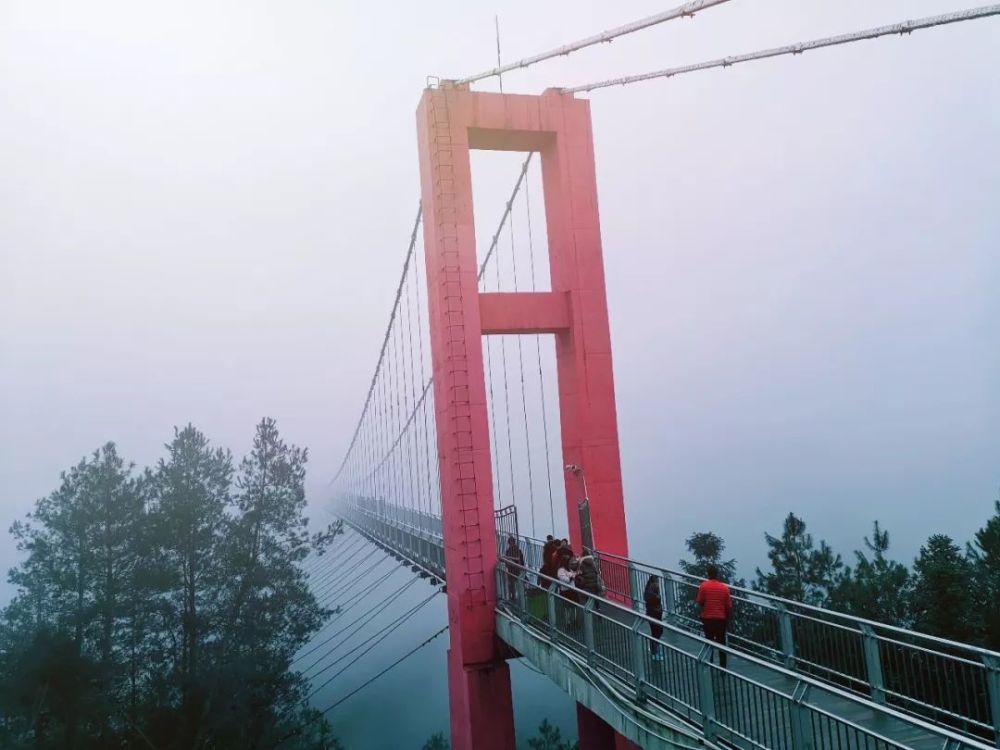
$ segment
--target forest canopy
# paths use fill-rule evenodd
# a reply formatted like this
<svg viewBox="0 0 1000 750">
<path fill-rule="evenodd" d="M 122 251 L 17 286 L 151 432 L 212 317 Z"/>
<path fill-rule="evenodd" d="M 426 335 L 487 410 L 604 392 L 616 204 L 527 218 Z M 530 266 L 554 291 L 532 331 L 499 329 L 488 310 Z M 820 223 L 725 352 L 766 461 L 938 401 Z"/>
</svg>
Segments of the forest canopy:
<svg viewBox="0 0 1000 750">
<path fill-rule="evenodd" d="M 177 430 L 156 466 L 139 471 L 109 442 L 61 474 L 58 488 L 38 502 L 26 520 L 10 529 L 24 560 L 8 574 L 17 592 L 0 619 L 0 746 L 7 748 L 204 748 L 235 749 L 281 746 L 290 750 L 326 750 L 337 746 L 323 717 L 305 706 L 306 680 L 288 669 L 292 658 L 329 616 L 311 593 L 301 564 L 309 554 L 323 550 L 342 529 L 336 524 L 310 537 L 304 489 L 307 451 L 284 442 L 273 419 L 258 423 L 251 451 L 236 465 L 229 450 L 215 446 L 192 424 Z"/>
</svg>

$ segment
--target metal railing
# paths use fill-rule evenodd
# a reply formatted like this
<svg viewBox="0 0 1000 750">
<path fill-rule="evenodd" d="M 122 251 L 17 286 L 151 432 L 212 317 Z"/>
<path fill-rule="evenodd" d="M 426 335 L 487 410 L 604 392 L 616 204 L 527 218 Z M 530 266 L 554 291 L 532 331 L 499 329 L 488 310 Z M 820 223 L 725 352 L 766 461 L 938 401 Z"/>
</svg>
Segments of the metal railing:
<svg viewBox="0 0 1000 750">
<path fill-rule="evenodd" d="M 1000 655 L 977 647 L 942 639 L 738 587 L 731 587 L 735 611 L 729 632 L 730 643 L 744 652 L 786 667 L 962 733 L 1000 745 Z M 643 591 L 652 578 L 659 586 L 665 621 L 695 633 L 702 630 L 695 599 L 702 578 L 641 563 L 618 555 L 594 551 L 608 596 L 637 610 L 644 610 Z M 543 541 L 521 535 L 518 542 L 529 568 L 541 570 Z M 498 550 L 502 556 L 506 541 L 498 539 Z"/>
<path fill-rule="evenodd" d="M 580 663 L 629 689 L 635 705 L 653 705 L 699 727 L 707 740 L 729 747 L 792 750 L 864 748 L 878 750 L 911 748 L 916 737 L 927 747 L 988 749 L 989 745 L 884 705 L 877 704 L 855 694 L 741 650 L 709 642 L 674 624 L 660 623 L 624 605 L 571 588 L 574 599 L 566 597 L 567 587 L 527 567 L 512 563 L 497 568 L 498 611 L 505 612 L 561 648 L 575 654 Z M 740 671 L 719 667 L 712 656 L 720 650 L 741 663 Z M 670 642 L 654 638 L 644 630 L 657 623 L 669 630 Z M 767 680 L 757 680 L 744 673 L 761 669 Z"/>
<path fill-rule="evenodd" d="M 734 614 L 729 633 L 729 644 L 743 653 L 802 674 L 884 705 L 1000 747 L 1000 654 L 733 586 Z M 702 628 L 693 599 L 702 579 L 600 551 L 595 553 L 608 596 L 637 612 L 644 611 L 642 592 L 650 579 L 656 579 L 660 591 L 665 623 L 698 634 Z M 342 513 L 358 526 L 367 528 L 386 544 L 407 553 L 410 558 L 443 577 L 444 559 L 440 518 L 424 513 L 395 514 L 395 506 L 386 506 L 381 514 L 369 503 L 344 506 Z M 527 568 L 536 574 L 542 567 L 542 541 L 519 535 L 518 542 Z M 498 552 L 502 557 L 507 538 L 497 538 Z"/>
<path fill-rule="evenodd" d="M 729 637 L 742 650 L 838 686 L 969 735 L 1000 744 L 1000 655 L 980 648 L 742 588 L 733 586 L 734 614 Z M 631 601 L 636 608 L 642 606 L 642 593 L 649 579 L 658 579 L 666 617 L 690 630 L 701 630 L 694 598 L 703 578 L 659 568 L 613 554 L 598 553 L 602 575 L 610 592 Z"/>
</svg>

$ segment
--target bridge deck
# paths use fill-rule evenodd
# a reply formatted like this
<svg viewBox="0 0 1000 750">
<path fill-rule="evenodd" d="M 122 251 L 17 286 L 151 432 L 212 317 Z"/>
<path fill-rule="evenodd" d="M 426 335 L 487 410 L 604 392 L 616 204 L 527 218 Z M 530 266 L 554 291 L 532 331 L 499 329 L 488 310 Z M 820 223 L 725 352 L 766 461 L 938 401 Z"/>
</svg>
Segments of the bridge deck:
<svg viewBox="0 0 1000 750">
<path fill-rule="evenodd" d="M 723 670 L 712 657 L 717 651 L 677 616 L 666 622 L 660 642 L 664 661 L 651 659 L 649 618 L 606 598 L 595 608 L 596 599 L 583 606 L 556 594 L 557 581 L 550 592 L 530 561 L 521 576 L 511 577 L 506 566 L 497 569 L 498 631 L 502 620 L 511 646 L 518 650 L 518 639 L 530 644 L 536 666 L 569 690 L 566 668 L 574 673 L 575 685 L 584 693 L 603 680 L 620 688 L 614 711 L 629 719 L 617 725 L 652 738 L 650 747 L 670 747 L 648 732 L 649 709 L 660 712 L 657 726 L 667 735 L 684 723 L 709 746 L 788 750 L 932 750 L 987 750 L 993 745 L 895 706 L 880 705 L 854 689 L 845 689 L 834 680 L 783 666 L 780 652 L 744 650 L 747 638 L 736 640 L 737 648 L 726 647 L 729 668 Z M 430 575 L 443 576 L 443 548 L 435 517 L 411 517 L 402 523 L 357 509 L 344 517 L 361 533 Z M 570 659 L 562 673 L 548 669 L 558 653 Z M 631 581 L 625 591 L 642 591 L 641 581 Z M 792 665 L 810 665 L 796 653 Z M 592 697 L 606 705 L 608 700 L 590 691 Z M 631 596 L 611 592 L 616 598 L 631 601 Z M 648 730 L 637 729 L 645 721 Z M 584 702 L 577 692 L 569 693 Z M 578 591 L 584 603 L 588 597 Z"/>
<path fill-rule="evenodd" d="M 811 703 L 834 715 L 915 750 L 941 750 L 941 738 L 907 722 L 877 710 L 871 705 L 828 692 L 818 691 L 813 694 Z M 737 704 L 756 698 L 751 693 L 742 690 L 739 682 L 727 679 L 722 670 L 712 670 L 718 721 L 737 726 L 740 718 L 748 712 Z M 796 688 L 796 678 L 760 665 L 737 654 L 729 654 L 727 664 L 727 671 L 791 696 Z M 789 704 L 782 702 L 769 705 L 766 711 L 760 711 L 760 721 L 769 726 L 764 730 L 777 742 L 770 747 L 792 747 Z M 703 644 L 697 639 L 668 629 L 659 640 L 663 643 L 683 651 L 697 659 Z M 679 675 L 671 673 L 668 661 L 650 661 L 649 682 L 666 692 Z M 816 737 L 816 748 L 834 748 L 865 747 L 870 745 L 850 743 L 844 736 L 821 736 Z M 619 609 L 615 609 L 608 614 L 631 630 L 637 617 Z M 613 638 L 600 638 L 599 650 L 611 651 Z"/>
</svg>

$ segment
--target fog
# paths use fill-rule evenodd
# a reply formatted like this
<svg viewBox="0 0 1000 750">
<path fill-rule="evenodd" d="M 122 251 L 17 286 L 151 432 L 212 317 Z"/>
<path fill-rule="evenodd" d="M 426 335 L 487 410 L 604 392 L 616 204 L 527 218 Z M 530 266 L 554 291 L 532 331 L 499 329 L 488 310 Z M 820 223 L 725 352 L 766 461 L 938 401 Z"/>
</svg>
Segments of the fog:
<svg viewBox="0 0 1000 750">
<path fill-rule="evenodd" d="M 174 426 L 192 421 L 217 444 L 245 453 L 261 415 L 274 416 L 287 440 L 309 448 L 312 516 L 325 522 L 330 480 L 349 442 L 375 364 L 418 198 L 414 110 L 427 76 L 462 76 L 495 64 L 494 13 L 499 15 L 503 59 L 522 57 L 662 9 L 663 3 L 570 2 L 342 4 L 314 2 L 67 2 L 0 0 L 0 523 L 5 529 L 57 485 L 58 472 L 109 439 L 140 466 L 156 462 Z M 894 555 L 909 562 L 929 533 L 947 532 L 963 543 L 990 514 L 1000 483 L 1000 24 L 991 19 L 591 94 L 628 522 L 634 555 L 673 566 L 690 532 L 710 529 L 724 537 L 743 574 L 766 562 L 763 536 L 793 510 L 838 551 L 849 555 L 876 518 L 891 532 Z M 954 10 L 955 0 L 812 3 L 760 0 L 730 4 L 503 78 L 504 90 L 529 93 Z M 433 707 L 445 711 L 443 638 L 407 666 L 407 676 L 359 697 L 336 728 L 350 741 L 383 710 L 429 688 Z M 418 747 L 434 721 L 417 708 L 400 721 Z M 388 645 L 402 652 L 443 616 L 442 609 Z M 509 190 L 511 170 L 499 164 L 476 178 Z M 552 696 L 548 682 L 519 670 L 517 681 Z M 0 566 L 10 568 L 19 554 L 4 541 Z"/>
</svg>

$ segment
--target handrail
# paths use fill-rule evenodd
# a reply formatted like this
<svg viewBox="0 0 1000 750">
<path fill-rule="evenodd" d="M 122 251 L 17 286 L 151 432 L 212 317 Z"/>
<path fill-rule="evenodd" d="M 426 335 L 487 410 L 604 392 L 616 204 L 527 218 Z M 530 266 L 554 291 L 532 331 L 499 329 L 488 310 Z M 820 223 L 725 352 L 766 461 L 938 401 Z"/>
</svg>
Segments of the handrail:
<svg viewBox="0 0 1000 750">
<path fill-rule="evenodd" d="M 731 591 L 747 595 L 742 598 L 762 599 L 766 601 L 779 603 L 783 605 L 808 610 L 828 616 L 833 616 L 859 624 L 878 628 L 882 630 L 895 632 L 910 638 L 915 637 L 952 648 L 974 652 L 981 656 L 986 655 L 1000 657 L 1000 652 L 995 651 L 975 645 L 951 640 L 850 614 L 789 599 L 776 595 L 730 584 Z M 618 554 L 595 550 L 596 555 L 603 559 L 611 558 L 627 564 L 637 565 L 676 577 L 685 578 L 702 583 L 704 578 L 681 571 L 677 571 L 640 562 Z M 540 540 L 531 539 L 534 543 Z"/>
<path fill-rule="evenodd" d="M 737 652 L 847 691 L 855 695 L 969 737 L 1000 742 L 1000 654 L 852 616 L 742 588 L 735 589 L 738 613 L 728 636 Z M 688 632 L 701 630 L 692 593 L 702 578 L 641 563 L 620 555 L 594 552 L 610 594 L 636 610 L 641 608 L 645 577 L 656 577 L 661 583 L 665 611 L 672 625 Z M 383 535 L 391 546 L 404 545 L 434 567 L 443 567 L 443 557 L 430 549 L 444 546 L 441 532 L 426 528 L 440 523 L 440 517 L 391 504 L 378 507 L 363 502 L 348 504 L 351 513 L 384 527 Z M 516 537 L 525 557 L 525 569 L 538 576 L 544 542 L 520 534 Z M 497 538 L 497 548 L 502 558 L 506 534 Z"/>
<path fill-rule="evenodd" d="M 881 715 L 901 721 L 963 747 L 979 748 L 987 750 L 991 747 L 978 740 L 926 721 L 920 718 L 884 705 L 862 699 L 856 694 L 799 672 L 791 670 L 738 649 L 712 641 L 665 621 L 657 620 L 614 601 L 590 593 L 573 586 L 574 593 L 590 602 L 599 602 L 602 607 L 608 607 L 629 618 L 660 626 L 665 630 L 700 644 L 703 652 L 716 650 L 816 690 L 820 690 L 864 707 Z M 497 567 L 497 599 L 507 605 L 513 604 L 503 584 L 511 575 L 510 568 L 522 571 L 516 578 L 520 586 L 533 586 L 527 580 L 529 574 L 550 583 L 548 588 L 535 587 L 547 595 L 562 599 L 560 595 L 553 592 L 567 587 L 563 582 L 510 560 L 503 560 L 507 570 Z M 563 603 L 584 610 L 588 616 L 603 618 L 624 628 L 624 623 L 597 611 L 592 607 L 563 599 Z M 660 641 L 659 646 L 692 655 L 672 644 Z M 650 638 L 632 626 L 631 631 L 644 638 Z M 740 675 L 742 679 L 757 683 L 750 678 Z M 775 690 L 757 682 L 763 689 Z M 888 738 L 880 738 L 893 743 L 899 744 Z M 841 717 L 833 715 L 839 721 L 844 721 Z M 867 733 L 876 733 L 862 727 Z"/>
<path fill-rule="evenodd" d="M 991 737 L 1000 743 L 1000 670 L 1000 654 L 829 610 L 738 587 L 735 598 L 740 612 L 728 637 L 746 653 L 751 653 L 861 694 L 974 737 Z M 693 630 L 700 629 L 692 594 L 703 578 L 640 563 L 624 556 L 593 551 L 609 592 L 639 609 L 645 584 L 653 576 L 665 585 L 664 610 L 669 617 Z M 535 560 L 541 561 L 542 541 L 521 535 L 520 542 Z"/>
</svg>

